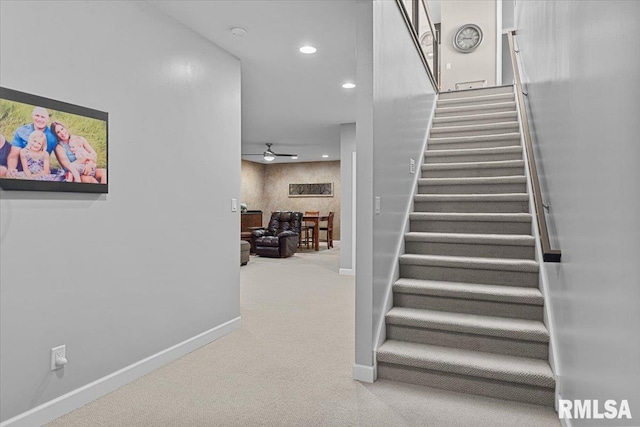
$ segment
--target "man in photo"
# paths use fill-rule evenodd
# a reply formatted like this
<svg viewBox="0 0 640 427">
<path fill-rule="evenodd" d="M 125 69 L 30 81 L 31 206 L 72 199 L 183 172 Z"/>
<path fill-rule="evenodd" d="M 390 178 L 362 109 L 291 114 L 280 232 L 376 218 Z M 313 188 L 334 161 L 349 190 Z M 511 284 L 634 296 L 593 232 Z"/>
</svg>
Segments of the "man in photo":
<svg viewBox="0 0 640 427">
<path fill-rule="evenodd" d="M 20 151 L 27 146 L 29 137 L 34 131 L 42 131 L 46 137 L 47 143 L 46 150 L 49 155 L 54 150 L 57 144 L 57 139 L 48 126 L 50 118 L 48 111 L 44 108 L 40 107 L 35 107 L 32 113 L 33 123 L 24 125 L 18 128 L 15 132 L 10 153 L 7 160 L 7 164 L 8 174 L 13 174 L 23 169 L 19 158 Z"/>
</svg>

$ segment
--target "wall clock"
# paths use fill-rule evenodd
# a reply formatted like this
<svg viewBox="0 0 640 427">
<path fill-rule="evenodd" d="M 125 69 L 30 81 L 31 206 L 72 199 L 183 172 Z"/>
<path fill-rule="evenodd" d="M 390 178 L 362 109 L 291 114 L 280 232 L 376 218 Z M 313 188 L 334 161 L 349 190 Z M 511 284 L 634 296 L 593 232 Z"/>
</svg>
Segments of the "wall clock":
<svg viewBox="0 0 640 427">
<path fill-rule="evenodd" d="M 419 41 L 420 39 L 420 44 L 425 55 L 429 59 L 433 58 L 433 46 L 434 40 L 433 35 L 431 31 L 427 31 L 420 36 Z"/>
<path fill-rule="evenodd" d="M 474 24 L 465 24 L 459 28 L 454 37 L 453 42 L 454 48 L 458 51 L 464 53 L 469 53 L 476 49 L 481 43 L 483 38 L 483 34 L 481 28 Z"/>
</svg>

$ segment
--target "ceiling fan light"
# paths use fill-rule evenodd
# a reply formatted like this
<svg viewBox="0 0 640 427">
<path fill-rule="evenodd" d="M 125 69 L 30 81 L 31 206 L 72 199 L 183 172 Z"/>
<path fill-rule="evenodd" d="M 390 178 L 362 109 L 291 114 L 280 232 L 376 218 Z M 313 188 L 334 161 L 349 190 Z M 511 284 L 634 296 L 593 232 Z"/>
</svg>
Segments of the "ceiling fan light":
<svg viewBox="0 0 640 427">
<path fill-rule="evenodd" d="M 272 155 L 274 154 L 268 151 L 265 151 L 263 154 L 263 159 L 266 161 L 270 161 L 268 162 L 275 160 L 275 155 Z"/>
</svg>

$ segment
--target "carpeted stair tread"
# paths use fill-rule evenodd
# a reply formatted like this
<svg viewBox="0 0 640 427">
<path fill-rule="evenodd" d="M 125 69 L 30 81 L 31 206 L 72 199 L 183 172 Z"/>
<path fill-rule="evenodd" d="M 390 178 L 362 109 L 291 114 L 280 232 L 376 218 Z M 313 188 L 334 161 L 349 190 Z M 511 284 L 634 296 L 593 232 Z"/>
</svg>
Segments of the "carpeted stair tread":
<svg viewBox="0 0 640 427">
<path fill-rule="evenodd" d="M 479 185 L 502 184 L 517 184 L 526 183 L 526 176 L 502 176 L 500 177 L 467 177 L 445 178 L 420 178 L 418 181 L 418 185 L 431 185 L 435 186 L 442 185 Z"/>
<path fill-rule="evenodd" d="M 468 169 L 472 169 L 509 168 L 524 167 L 524 160 L 506 160 L 502 161 L 494 161 L 472 162 L 448 163 L 426 163 L 421 166 L 423 171 L 436 170 L 445 170 Z"/>
<path fill-rule="evenodd" d="M 436 110 L 436 117 L 444 117 L 449 115 L 447 114 L 453 114 L 464 113 L 474 111 L 480 111 L 493 110 L 497 109 L 504 110 L 515 111 L 516 107 L 516 101 L 509 101 L 507 102 L 494 103 L 480 104 L 476 104 L 460 106 L 446 107 L 438 107 Z"/>
<path fill-rule="evenodd" d="M 460 98 L 440 99 L 438 100 L 437 105 L 438 108 L 442 107 L 445 108 L 450 106 L 459 105 L 464 105 L 480 103 L 485 104 L 489 104 L 499 102 L 509 101 L 514 99 L 514 94 L 509 92 L 505 93 L 484 95 L 479 94 L 474 96 L 469 96 Z"/>
<path fill-rule="evenodd" d="M 419 202 L 432 202 L 437 201 L 460 202 L 527 202 L 529 199 L 527 193 L 508 193 L 506 194 L 418 194 L 414 195 L 414 201 Z"/>
<path fill-rule="evenodd" d="M 386 363 L 446 372 L 462 375 L 471 376 L 548 388 L 555 388 L 555 379 L 548 363 L 542 360 L 473 351 L 400 341 L 387 340 L 377 349 L 377 359 L 379 363 Z"/>
<path fill-rule="evenodd" d="M 485 113 L 459 116 L 445 117 L 435 117 L 433 120 L 433 125 L 432 129 L 438 128 L 442 126 L 462 122 L 471 122 L 475 121 L 480 122 L 486 122 L 490 120 L 503 121 L 512 121 L 508 119 L 517 120 L 517 111 L 511 111 L 509 112 Z"/>
<path fill-rule="evenodd" d="M 457 221 L 464 222 L 468 221 L 489 222 L 531 222 L 533 217 L 528 213 L 445 213 L 423 212 L 411 212 L 409 215 L 411 220 L 438 221 Z"/>
<path fill-rule="evenodd" d="M 540 321 L 460 313 L 402 307 L 394 307 L 387 314 L 386 320 L 387 324 L 417 328 L 431 329 L 477 335 L 491 336 L 501 338 L 548 343 L 549 339 L 548 331 L 544 324 Z"/>
<path fill-rule="evenodd" d="M 507 133 L 502 133 L 487 135 L 460 136 L 450 137 L 433 137 L 429 138 L 428 144 L 441 144 L 445 145 L 448 143 L 459 143 L 482 142 L 489 141 L 520 140 L 520 134 L 517 132 L 509 132 Z"/>
<path fill-rule="evenodd" d="M 525 304 L 542 306 L 544 302 L 543 296 L 539 288 L 523 287 L 515 287 L 494 285 L 427 280 L 404 278 L 400 278 L 395 283 L 393 287 L 393 291 L 399 293 L 430 296 L 445 297 L 474 300 L 504 302 L 518 304 Z"/>
<path fill-rule="evenodd" d="M 506 129 L 511 130 L 513 129 L 517 131 L 519 128 L 519 124 L 516 120 L 511 122 L 483 123 L 464 125 L 455 125 L 435 127 L 431 128 L 431 135 L 434 135 L 444 133 L 444 134 L 454 132 L 468 132 L 492 130 L 502 130 Z M 500 134 L 505 132 L 496 132 Z"/>
<path fill-rule="evenodd" d="M 522 146 L 509 146 L 507 147 L 472 148 L 468 149 L 430 149 L 425 152 L 425 157 L 459 156 L 478 155 L 494 155 L 501 154 L 522 153 Z"/>
<path fill-rule="evenodd" d="M 514 272 L 535 273 L 539 273 L 539 265 L 536 261 L 521 259 L 491 258 L 451 256 L 411 254 L 402 254 L 399 259 L 401 265 L 414 265 L 438 267 L 484 270 L 510 271 Z"/>
<path fill-rule="evenodd" d="M 448 233 L 426 232 L 409 232 L 405 234 L 405 240 L 409 241 L 439 243 L 474 244 L 489 244 L 513 246 L 528 246 L 533 247 L 535 244 L 535 237 L 528 235 L 515 235 L 493 234 Z"/>
</svg>

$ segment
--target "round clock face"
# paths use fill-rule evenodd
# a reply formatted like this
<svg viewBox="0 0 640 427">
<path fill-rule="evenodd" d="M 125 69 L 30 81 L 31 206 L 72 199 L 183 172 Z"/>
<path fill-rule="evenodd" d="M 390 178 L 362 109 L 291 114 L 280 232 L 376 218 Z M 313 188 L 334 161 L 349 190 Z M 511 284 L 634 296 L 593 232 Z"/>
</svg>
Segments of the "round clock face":
<svg viewBox="0 0 640 427">
<path fill-rule="evenodd" d="M 466 24 L 461 27 L 457 32 L 454 38 L 453 42 L 454 46 L 457 50 L 461 52 L 466 53 L 470 52 L 476 49 L 480 44 L 483 38 L 481 29 L 477 25 L 471 24 Z"/>
<path fill-rule="evenodd" d="M 420 36 L 419 41 L 420 39 L 420 44 L 424 53 L 427 57 L 427 59 L 431 59 L 433 56 L 433 46 L 434 40 L 431 31 L 429 31 Z"/>
</svg>

